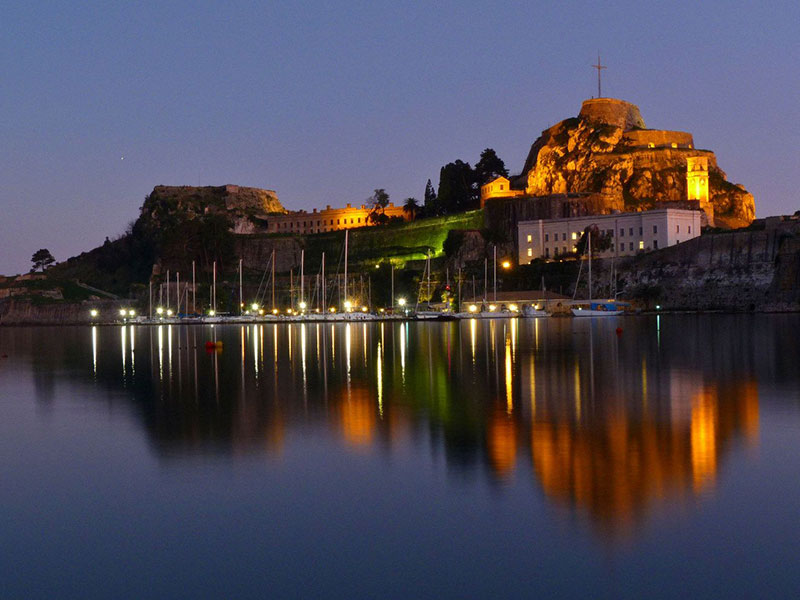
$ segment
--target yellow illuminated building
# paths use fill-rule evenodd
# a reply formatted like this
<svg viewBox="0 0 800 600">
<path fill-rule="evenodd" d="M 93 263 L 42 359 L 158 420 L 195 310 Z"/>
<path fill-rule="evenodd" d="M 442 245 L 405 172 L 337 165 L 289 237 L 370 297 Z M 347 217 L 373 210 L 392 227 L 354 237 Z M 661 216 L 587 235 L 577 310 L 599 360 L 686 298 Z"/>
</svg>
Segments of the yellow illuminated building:
<svg viewBox="0 0 800 600">
<path fill-rule="evenodd" d="M 333 208 L 329 205 L 323 210 L 312 209 L 312 212 L 302 211 L 291 212 L 286 214 L 274 215 L 269 216 L 267 222 L 267 233 L 285 233 L 308 234 L 319 233 L 344 229 L 363 227 L 373 225 L 368 218 L 373 209 L 365 205 L 358 207 L 353 207 L 348 203 L 345 208 Z M 387 218 L 399 217 L 408 220 L 408 214 L 404 212 L 403 207 L 389 203 L 383 212 Z"/>
</svg>

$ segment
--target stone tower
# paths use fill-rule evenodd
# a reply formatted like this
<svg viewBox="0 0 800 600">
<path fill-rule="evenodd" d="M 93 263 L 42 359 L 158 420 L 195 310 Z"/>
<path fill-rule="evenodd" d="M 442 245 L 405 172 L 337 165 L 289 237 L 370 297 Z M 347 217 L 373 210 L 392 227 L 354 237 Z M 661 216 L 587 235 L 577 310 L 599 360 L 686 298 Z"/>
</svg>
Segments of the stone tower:
<svg viewBox="0 0 800 600">
<path fill-rule="evenodd" d="M 701 209 L 705 211 L 710 225 L 713 225 L 714 219 L 714 210 L 709 201 L 709 188 L 708 157 L 687 157 L 687 200 L 698 201 Z"/>
</svg>

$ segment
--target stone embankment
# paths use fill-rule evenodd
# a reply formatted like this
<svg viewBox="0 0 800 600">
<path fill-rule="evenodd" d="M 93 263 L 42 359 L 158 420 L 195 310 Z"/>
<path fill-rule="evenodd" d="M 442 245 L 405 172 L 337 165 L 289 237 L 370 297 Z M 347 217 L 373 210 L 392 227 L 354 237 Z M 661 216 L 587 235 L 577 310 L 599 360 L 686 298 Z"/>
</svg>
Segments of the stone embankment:
<svg viewBox="0 0 800 600">
<path fill-rule="evenodd" d="M 760 230 L 737 231 L 705 235 L 672 247 L 616 262 L 618 288 L 624 297 L 638 298 L 651 305 L 658 304 L 664 309 L 691 310 L 768 311 L 800 311 L 800 220 L 788 220 L 771 224 Z M 611 261 L 606 260 L 599 263 L 596 269 L 597 295 L 609 294 Z"/>
<path fill-rule="evenodd" d="M 0 325 L 59 325 L 115 322 L 118 318 L 118 311 L 125 302 L 111 300 L 76 302 L 55 302 L 43 303 L 35 302 L 27 299 L 11 299 L 0 302 Z M 93 308 L 98 311 L 98 317 L 92 317 L 90 312 Z"/>
</svg>

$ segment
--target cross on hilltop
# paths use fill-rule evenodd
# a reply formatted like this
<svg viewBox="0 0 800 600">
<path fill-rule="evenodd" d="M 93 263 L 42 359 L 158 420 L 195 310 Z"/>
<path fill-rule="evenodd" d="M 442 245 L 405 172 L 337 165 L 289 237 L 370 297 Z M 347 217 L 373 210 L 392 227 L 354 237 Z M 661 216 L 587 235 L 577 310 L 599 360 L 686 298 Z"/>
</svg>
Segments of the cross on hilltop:
<svg viewBox="0 0 800 600">
<path fill-rule="evenodd" d="M 598 75 L 598 98 L 602 97 L 601 88 L 601 69 L 607 69 L 607 66 L 601 65 L 600 54 L 598 50 L 598 60 L 596 65 L 592 65 L 593 68 L 597 69 Z"/>
</svg>

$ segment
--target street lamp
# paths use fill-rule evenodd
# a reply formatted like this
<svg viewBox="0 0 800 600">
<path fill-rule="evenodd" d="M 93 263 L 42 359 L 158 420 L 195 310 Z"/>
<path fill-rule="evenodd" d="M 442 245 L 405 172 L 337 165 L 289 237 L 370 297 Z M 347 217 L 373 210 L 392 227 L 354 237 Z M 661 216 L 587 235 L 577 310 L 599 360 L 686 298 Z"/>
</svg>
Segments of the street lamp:
<svg viewBox="0 0 800 600">
<path fill-rule="evenodd" d="M 406 304 L 406 299 L 402 297 L 400 298 L 398 298 L 397 302 L 400 307 L 404 307 Z"/>
<path fill-rule="evenodd" d="M 257 311 L 259 310 L 259 306 L 257 303 L 253 303 L 251 306 L 251 308 L 253 311 Z"/>
<path fill-rule="evenodd" d="M 506 270 L 510 269 L 511 267 L 511 262 L 507 260 L 504 260 L 501 264 L 502 268 Z"/>
<path fill-rule="evenodd" d="M 348 300 L 344 302 L 344 306 L 345 308 L 348 312 L 351 310 L 352 306 L 352 302 Z"/>
<path fill-rule="evenodd" d="M 164 314 L 164 309 L 161 307 L 158 307 L 156 310 L 156 311 L 159 316 Z"/>
<path fill-rule="evenodd" d="M 300 307 L 301 311 L 305 311 L 307 304 L 305 301 L 301 301 L 299 304 L 299 309 Z"/>
</svg>

